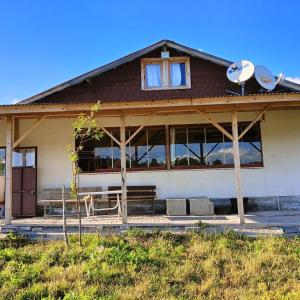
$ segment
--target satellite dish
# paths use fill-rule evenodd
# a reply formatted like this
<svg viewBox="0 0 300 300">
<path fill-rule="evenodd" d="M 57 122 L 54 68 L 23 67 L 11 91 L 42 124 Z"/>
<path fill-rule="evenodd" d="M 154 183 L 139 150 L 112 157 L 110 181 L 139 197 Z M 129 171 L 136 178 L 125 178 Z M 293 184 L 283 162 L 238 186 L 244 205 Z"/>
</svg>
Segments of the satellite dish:
<svg viewBox="0 0 300 300">
<path fill-rule="evenodd" d="M 235 83 L 241 84 L 250 79 L 254 72 L 254 64 L 249 61 L 245 60 L 241 60 L 230 65 L 227 70 L 227 78 L 231 81 Z"/>
<path fill-rule="evenodd" d="M 271 91 L 276 87 L 277 81 L 276 83 L 275 78 L 273 75 L 270 70 L 263 66 L 259 66 L 261 65 L 255 67 L 255 77 L 259 84 L 264 88 L 269 91 Z"/>
</svg>

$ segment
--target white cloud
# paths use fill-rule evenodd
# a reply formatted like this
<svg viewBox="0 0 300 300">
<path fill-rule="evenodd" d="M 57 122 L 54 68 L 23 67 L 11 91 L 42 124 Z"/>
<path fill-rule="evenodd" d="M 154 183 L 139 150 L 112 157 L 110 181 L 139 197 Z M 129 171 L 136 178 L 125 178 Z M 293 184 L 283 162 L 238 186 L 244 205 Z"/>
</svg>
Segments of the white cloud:
<svg viewBox="0 0 300 300">
<path fill-rule="evenodd" d="M 15 98 L 11 100 L 11 103 L 14 104 L 19 103 L 17 102 L 21 101 L 21 99 Z"/>
<path fill-rule="evenodd" d="M 300 77 L 286 77 L 286 80 L 294 82 L 298 84 L 300 84 Z"/>
</svg>

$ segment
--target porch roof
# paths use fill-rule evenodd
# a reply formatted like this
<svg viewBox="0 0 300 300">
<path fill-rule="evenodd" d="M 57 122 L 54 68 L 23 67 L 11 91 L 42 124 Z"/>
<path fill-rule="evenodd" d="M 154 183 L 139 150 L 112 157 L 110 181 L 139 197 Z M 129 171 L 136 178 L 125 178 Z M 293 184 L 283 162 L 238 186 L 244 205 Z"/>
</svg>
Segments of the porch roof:
<svg viewBox="0 0 300 300">
<path fill-rule="evenodd" d="M 195 112 L 199 110 L 210 112 L 223 112 L 235 110 L 238 111 L 256 111 L 266 107 L 270 110 L 300 109 L 300 92 L 277 93 L 252 94 L 243 96 L 233 95 L 199 98 L 149 100 L 145 101 L 115 102 L 105 102 L 101 103 L 101 109 L 99 115 L 111 116 L 128 115 L 172 114 L 173 113 L 184 113 Z M 30 117 L 47 115 L 47 117 L 66 116 L 78 115 L 80 113 L 90 111 L 92 103 L 88 103 L 60 104 L 62 103 L 40 104 L 31 103 L 19 105 L 0 105 L 0 117 L 5 117 L 11 115 L 18 117 Z"/>
</svg>

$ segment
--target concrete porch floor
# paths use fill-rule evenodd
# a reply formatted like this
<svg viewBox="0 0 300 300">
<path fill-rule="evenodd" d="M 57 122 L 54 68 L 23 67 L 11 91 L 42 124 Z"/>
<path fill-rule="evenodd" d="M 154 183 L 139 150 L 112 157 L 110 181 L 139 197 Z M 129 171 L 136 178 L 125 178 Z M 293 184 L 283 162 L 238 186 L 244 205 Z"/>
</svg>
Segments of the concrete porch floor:
<svg viewBox="0 0 300 300">
<path fill-rule="evenodd" d="M 224 215 L 202 216 L 172 216 L 172 217 L 165 215 L 143 215 L 139 216 L 128 216 L 128 226 L 194 226 L 200 221 L 209 225 L 234 226 L 232 227 L 240 226 L 238 215 Z M 245 218 L 246 224 L 241 227 L 245 227 L 281 227 L 300 227 L 300 211 L 263 211 L 259 212 L 245 214 Z M 56 217 L 53 216 L 45 218 L 41 217 L 27 218 L 19 218 L 12 220 L 12 226 L 62 226 L 63 222 L 61 217 Z M 93 227 L 115 225 L 121 225 L 122 223 L 120 218 L 113 216 L 91 216 L 90 218 L 84 217 L 82 219 L 83 226 L 89 226 Z M 72 216 L 67 218 L 67 224 L 71 226 L 77 225 L 77 218 Z M 4 227 L 4 220 L 0 219 L 0 226 Z"/>
</svg>

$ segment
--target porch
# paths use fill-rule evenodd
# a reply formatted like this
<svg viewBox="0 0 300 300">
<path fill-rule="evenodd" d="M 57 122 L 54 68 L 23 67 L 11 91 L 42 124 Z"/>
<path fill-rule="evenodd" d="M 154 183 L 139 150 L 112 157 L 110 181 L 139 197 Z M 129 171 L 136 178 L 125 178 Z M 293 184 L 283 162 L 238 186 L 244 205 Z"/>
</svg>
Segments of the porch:
<svg viewBox="0 0 300 300">
<path fill-rule="evenodd" d="M 230 214 L 228 215 L 196 216 L 178 216 L 156 215 L 140 215 L 128 216 L 127 224 L 134 227 L 143 226 L 147 226 L 154 227 L 159 226 L 168 227 L 185 226 L 183 227 L 194 226 L 201 223 L 211 225 L 234 226 L 240 225 L 239 215 Z M 260 211 L 262 212 L 245 213 L 245 219 L 246 223 L 245 227 L 270 227 L 276 226 L 280 227 L 287 226 L 300 226 L 300 211 Z M 62 217 L 50 217 L 46 218 L 40 217 L 33 217 L 31 218 L 21 218 L 13 219 L 11 223 L 12 226 L 37 226 L 63 226 L 63 221 Z M 90 216 L 89 218 L 83 217 L 81 225 L 95 227 L 114 225 L 122 225 L 122 219 L 115 215 L 104 215 L 100 216 Z M 79 220 L 75 217 L 67 217 L 67 226 L 77 226 Z M 6 226 L 3 218 L 0 222 L 0 227 Z"/>
<path fill-rule="evenodd" d="M 214 233 L 224 232 L 231 230 L 243 235 L 254 236 L 282 235 L 289 236 L 296 236 L 300 235 L 300 212 L 294 212 L 290 211 L 282 212 L 271 211 L 267 212 L 261 212 L 245 214 L 245 220 L 246 224 L 241 225 L 239 215 L 196 216 L 198 217 L 189 216 L 181 217 L 169 217 L 165 215 L 159 215 L 129 216 L 126 225 L 122 224 L 122 220 L 116 216 L 99 216 L 82 219 L 82 229 L 83 233 L 117 234 L 129 229 L 137 229 L 150 231 L 155 230 L 174 232 L 179 233 L 199 231 Z M 49 218 L 33 217 L 35 218 L 17 219 L 13 220 L 11 225 L 5 225 L 3 220 L 0 221 L 0 236 L 12 231 L 26 235 L 30 238 L 48 240 L 63 238 L 63 222 L 62 218 Z M 67 231 L 71 234 L 76 234 L 78 230 L 78 220 L 72 216 L 67 219 Z"/>
<path fill-rule="evenodd" d="M 150 216 L 146 218 L 127 216 L 127 185 L 153 184 L 157 186 L 159 198 L 164 199 L 171 197 L 187 198 L 201 196 L 212 198 L 237 198 L 239 216 L 215 217 L 207 217 L 212 223 L 224 221 L 234 224 L 249 222 L 253 223 L 251 215 L 244 215 L 243 197 L 296 196 L 300 194 L 295 179 L 298 173 L 298 159 L 295 155 L 299 147 L 298 112 L 300 99 L 298 94 L 262 95 L 238 97 L 207 98 L 148 102 L 143 101 L 128 103 L 104 103 L 98 115 L 99 127 L 110 137 L 120 150 L 120 169 L 103 172 L 89 172 L 81 175 L 81 186 L 101 186 L 103 190 L 112 185 L 122 185 L 123 220 L 112 217 L 101 218 L 111 224 L 151 223 L 158 224 L 175 224 L 182 222 L 187 225 L 197 223 L 201 218 L 174 219 L 164 216 Z M 5 135 L 6 157 L 6 190 L 5 197 L 6 225 L 22 222 L 23 219 L 12 220 L 12 152 L 19 147 L 36 146 L 39 151 L 37 169 L 38 199 L 42 190 L 46 188 L 58 188 L 62 185 L 68 186 L 70 179 L 70 165 L 66 156 L 66 144 L 75 144 L 72 135 L 72 120 L 82 111 L 87 112 L 91 105 L 27 105 L 6 107 L 3 111 L 6 127 Z M 191 125 L 208 123 L 218 130 L 230 145 L 229 149 L 232 154 L 232 165 L 226 166 L 221 165 L 179 169 L 172 166 L 170 158 L 166 159 L 166 169 L 131 170 L 126 164 L 126 146 L 147 126 L 162 126 L 167 130 L 171 126 L 187 124 Z M 264 165 L 241 166 L 239 141 L 259 122 L 263 121 Z M 127 128 L 134 128 L 130 136 L 125 135 Z M 33 218 L 47 224 L 53 220 Z M 287 158 L 288 167 L 283 171 L 281 167 Z M 165 146 L 170 156 L 170 140 Z M 97 225 L 101 217 L 89 221 Z M 118 134 L 109 131 L 111 127 L 117 128 Z M 239 131 L 240 122 L 248 123 Z M 285 145 L 294 145 L 286 148 Z M 282 180 L 288 183 L 283 185 Z"/>
</svg>

